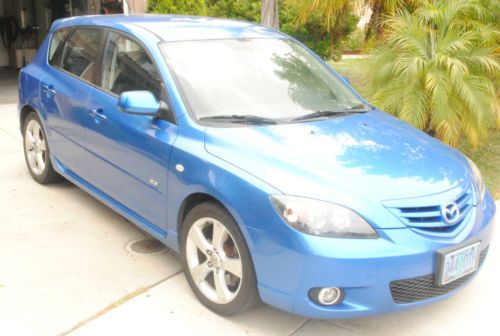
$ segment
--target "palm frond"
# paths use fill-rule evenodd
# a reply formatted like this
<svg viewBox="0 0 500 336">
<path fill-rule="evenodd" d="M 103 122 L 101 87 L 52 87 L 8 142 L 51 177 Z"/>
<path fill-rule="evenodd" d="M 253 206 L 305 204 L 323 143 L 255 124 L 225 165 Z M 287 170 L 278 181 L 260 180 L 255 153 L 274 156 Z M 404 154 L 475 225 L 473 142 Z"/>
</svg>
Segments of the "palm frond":
<svg viewBox="0 0 500 336">
<path fill-rule="evenodd" d="M 335 20 L 337 16 L 344 6 L 345 6 L 350 2 L 347 0 L 297 0 L 295 3 L 298 9 L 298 17 L 297 19 L 300 24 L 305 24 L 308 20 L 310 16 L 315 12 L 321 12 L 324 20 L 326 28 L 329 29 L 334 25 Z"/>
<path fill-rule="evenodd" d="M 433 129 L 439 139 L 455 146 L 461 137 L 466 137 L 473 146 L 478 146 L 485 142 L 488 128 L 496 126 L 500 127 L 500 70 L 498 42 L 500 38 L 499 25 L 491 20 L 499 16 L 483 6 L 484 1 L 474 0 L 423 1 L 423 6 L 412 13 L 399 9 L 393 17 L 384 19 L 388 29 L 383 42 L 373 50 L 369 59 L 370 65 L 368 71 L 373 83 L 373 101 L 380 107 L 423 130 Z"/>
</svg>

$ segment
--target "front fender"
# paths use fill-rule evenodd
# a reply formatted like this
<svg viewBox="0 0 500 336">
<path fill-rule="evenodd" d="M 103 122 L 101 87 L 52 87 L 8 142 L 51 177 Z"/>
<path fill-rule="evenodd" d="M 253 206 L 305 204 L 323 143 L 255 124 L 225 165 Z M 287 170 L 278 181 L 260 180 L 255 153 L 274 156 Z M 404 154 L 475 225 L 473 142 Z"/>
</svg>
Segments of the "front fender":
<svg viewBox="0 0 500 336">
<path fill-rule="evenodd" d="M 179 214 L 185 199 L 195 193 L 202 193 L 207 194 L 216 199 L 225 206 L 237 223 L 251 251 L 254 244 L 248 230 L 249 227 L 265 227 L 266 219 L 270 211 L 274 211 L 269 200 L 269 194 L 276 194 L 280 192 L 253 176 L 230 164 L 206 152 L 202 138 L 179 136 L 172 151 L 168 180 L 168 194 L 167 198 L 168 226 L 167 245 L 178 252 L 179 248 L 178 235 Z M 176 170 L 176 165 L 182 165 L 185 169 L 181 172 Z"/>
</svg>

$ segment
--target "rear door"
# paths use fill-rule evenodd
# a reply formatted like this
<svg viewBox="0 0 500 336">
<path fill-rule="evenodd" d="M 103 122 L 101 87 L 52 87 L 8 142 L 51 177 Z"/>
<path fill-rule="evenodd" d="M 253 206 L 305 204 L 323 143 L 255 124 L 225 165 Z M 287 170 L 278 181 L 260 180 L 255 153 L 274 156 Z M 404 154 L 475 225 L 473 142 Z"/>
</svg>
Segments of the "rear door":
<svg viewBox="0 0 500 336">
<path fill-rule="evenodd" d="M 136 39 L 114 31 L 109 31 L 103 58 L 101 76 L 99 87 L 92 90 L 88 104 L 89 110 L 86 115 L 87 129 L 86 139 L 88 152 L 86 163 L 90 181 L 103 192 L 140 218 L 161 234 L 165 234 L 167 209 L 166 208 L 167 172 L 172 145 L 177 135 L 177 125 L 155 117 L 125 114 L 117 109 L 117 101 L 120 94 L 125 91 L 144 90 L 152 92 L 158 100 L 162 100 L 168 104 L 157 67 L 144 47 Z"/>
<path fill-rule="evenodd" d="M 61 163 L 67 168 L 84 179 L 88 177 L 85 172 L 83 163 L 86 157 L 85 144 L 85 124 L 88 113 L 88 101 L 97 70 L 99 49 L 104 33 L 101 29 L 78 28 L 71 30 L 62 30 L 54 33 L 49 50 L 49 69 L 41 82 L 41 104 L 46 116 L 51 140 L 50 144 L 52 152 Z"/>
</svg>

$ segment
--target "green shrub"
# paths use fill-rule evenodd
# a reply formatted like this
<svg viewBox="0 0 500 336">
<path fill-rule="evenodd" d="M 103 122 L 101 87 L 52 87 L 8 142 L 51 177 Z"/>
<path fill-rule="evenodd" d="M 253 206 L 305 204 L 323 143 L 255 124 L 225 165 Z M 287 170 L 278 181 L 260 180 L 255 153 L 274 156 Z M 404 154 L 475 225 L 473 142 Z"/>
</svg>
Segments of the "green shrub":
<svg viewBox="0 0 500 336">
<path fill-rule="evenodd" d="M 207 8 L 204 0 L 148 0 L 147 5 L 148 11 L 153 13 L 174 14 L 197 15 L 207 15 Z"/>
<path fill-rule="evenodd" d="M 361 51 L 364 49 L 365 45 L 365 34 L 363 30 L 364 29 L 356 28 L 350 35 L 349 34 L 343 43 L 343 45 L 344 49 L 352 51 Z"/>
<path fill-rule="evenodd" d="M 243 20 L 253 22 L 260 22 L 261 14 L 261 0 L 206 0 L 208 11 L 208 15 L 213 17 L 230 18 Z"/>
<path fill-rule="evenodd" d="M 330 38 L 331 30 L 325 22 L 324 14 L 320 10 L 316 10 L 308 14 L 306 22 L 299 24 L 298 20 L 300 8 L 294 0 L 282 0 L 279 2 L 280 16 L 280 29 L 281 31 L 294 37 L 306 45 L 323 58 L 328 59 L 340 60 L 342 55 L 341 51 L 343 41 L 355 30 L 359 17 L 353 14 L 350 7 L 347 7 L 346 13 L 340 17 L 339 23 L 335 30 L 336 38 L 334 42 L 333 49 L 330 43 Z"/>
</svg>

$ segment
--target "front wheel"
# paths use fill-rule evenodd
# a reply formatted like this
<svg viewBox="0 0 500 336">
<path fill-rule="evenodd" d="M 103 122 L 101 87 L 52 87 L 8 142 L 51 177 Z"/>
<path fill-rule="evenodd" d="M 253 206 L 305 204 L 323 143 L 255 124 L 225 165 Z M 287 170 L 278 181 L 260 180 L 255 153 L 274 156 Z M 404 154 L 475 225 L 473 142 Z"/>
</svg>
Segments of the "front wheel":
<svg viewBox="0 0 500 336">
<path fill-rule="evenodd" d="M 224 208 L 217 204 L 210 202 L 197 205 L 189 212 L 183 223 L 181 231 L 181 255 L 186 277 L 193 291 L 199 300 L 208 308 L 221 315 L 234 315 L 248 310 L 256 306 L 260 301 L 257 290 L 255 273 L 248 249 L 241 233 L 234 220 Z"/>
</svg>

